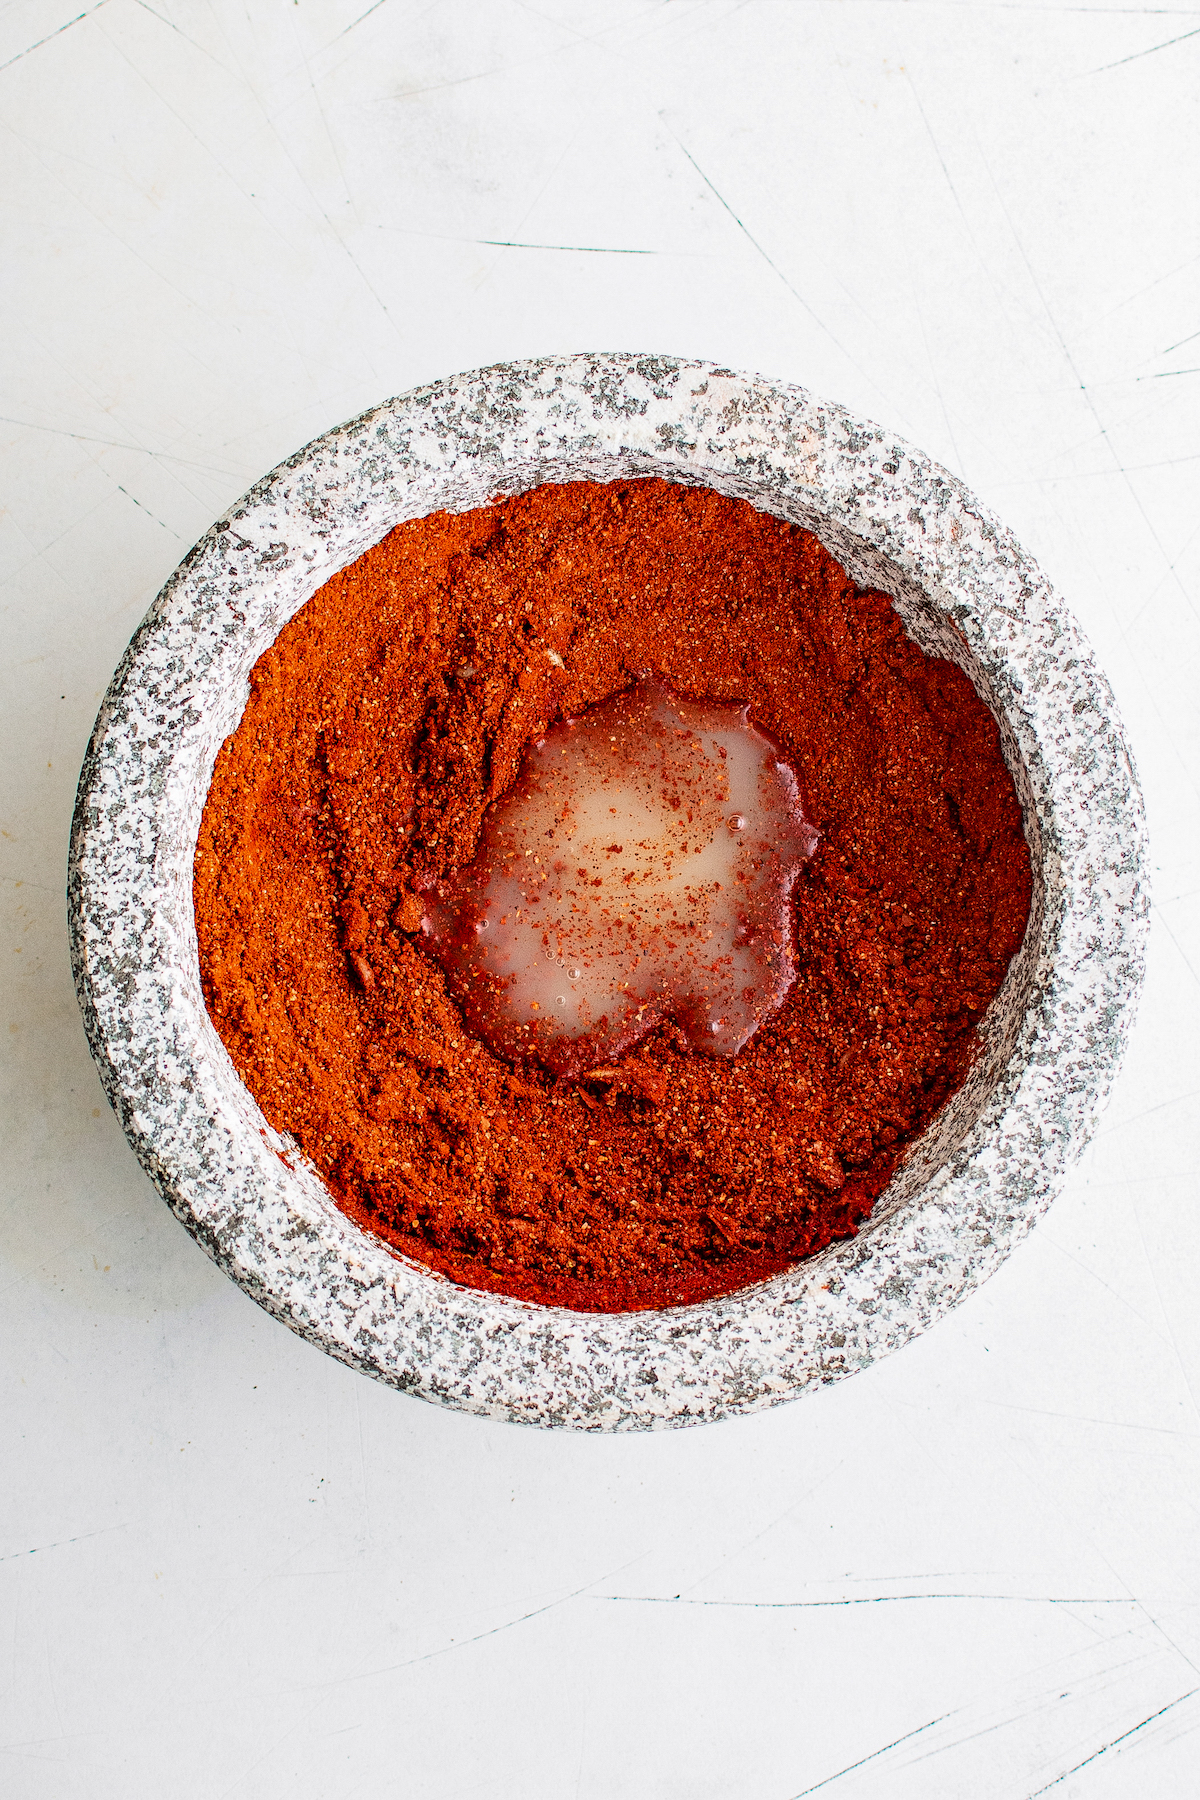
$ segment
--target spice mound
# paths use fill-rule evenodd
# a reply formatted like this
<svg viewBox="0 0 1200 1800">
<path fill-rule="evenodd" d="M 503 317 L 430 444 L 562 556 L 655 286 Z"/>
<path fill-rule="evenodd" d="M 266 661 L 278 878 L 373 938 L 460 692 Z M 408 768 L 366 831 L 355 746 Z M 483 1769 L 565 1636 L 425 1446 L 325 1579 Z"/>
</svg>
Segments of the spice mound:
<svg viewBox="0 0 1200 1800">
<path fill-rule="evenodd" d="M 790 893 L 802 862 L 816 847 L 817 834 L 803 817 L 796 776 L 773 743 L 749 723 L 746 707 L 681 701 L 660 683 L 642 677 L 632 689 L 558 724 L 527 748 L 516 782 L 485 814 L 479 848 L 471 864 L 434 888 L 421 927 L 472 1030 L 510 1060 L 531 1055 L 559 1075 L 575 1075 L 628 1049 L 668 1017 L 678 1021 L 695 1051 L 732 1057 L 781 1004 L 794 978 Z"/>
<path fill-rule="evenodd" d="M 702 1301 L 771 1275 L 859 1228 L 909 1146 L 966 1077 L 980 1021 L 1025 933 L 1032 881 L 1021 815 L 994 721 L 963 672 L 914 645 L 885 594 L 860 590 L 812 534 L 710 491 L 651 481 L 552 485 L 463 514 L 406 522 L 315 594 L 257 662 L 244 718 L 218 757 L 197 843 L 193 894 L 206 1005 L 234 1063 L 273 1127 L 292 1136 L 347 1214 L 405 1255 L 462 1284 L 580 1311 L 624 1311 Z M 490 857 L 499 872 L 546 747 L 605 706 L 733 714 L 775 748 L 794 836 L 773 836 L 777 911 L 741 908 L 767 972 L 742 986 L 775 986 L 734 1056 L 697 1050 L 697 1027 L 729 1013 L 712 994 L 694 1011 L 652 1000 L 633 1034 L 620 1007 L 577 1016 L 579 1054 L 488 1010 L 488 983 L 469 980 L 473 925 L 494 912 L 477 878 Z M 626 824 L 558 876 L 599 863 L 638 886 L 651 854 L 626 852 Z M 564 995 L 559 967 L 534 969 L 544 930 L 508 940 L 515 972 Z M 751 807 L 718 786 L 731 842 Z M 599 980 L 637 981 L 595 954 Z"/>
</svg>

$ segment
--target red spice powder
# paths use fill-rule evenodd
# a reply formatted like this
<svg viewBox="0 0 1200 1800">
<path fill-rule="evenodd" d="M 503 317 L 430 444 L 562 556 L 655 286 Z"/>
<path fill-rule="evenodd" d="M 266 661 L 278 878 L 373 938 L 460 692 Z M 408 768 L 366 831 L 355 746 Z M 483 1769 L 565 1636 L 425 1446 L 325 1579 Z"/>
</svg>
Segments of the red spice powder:
<svg viewBox="0 0 1200 1800">
<path fill-rule="evenodd" d="M 634 1310 L 702 1300 L 768 1276 L 858 1228 L 910 1144 L 965 1077 L 980 1020 L 1024 935 L 1032 882 L 1020 811 L 993 718 L 957 667 L 925 655 L 906 635 L 886 595 L 860 591 L 812 535 L 715 493 L 654 481 L 550 486 L 461 515 L 436 514 L 401 526 L 309 600 L 255 667 L 245 717 L 219 754 L 197 844 L 194 895 L 204 993 L 217 1030 L 272 1126 L 292 1134 L 349 1215 L 407 1255 L 463 1284 L 586 1311 Z M 467 1031 L 438 966 L 421 948 L 419 886 L 471 860 L 485 809 L 514 780 L 525 745 L 552 721 L 608 698 L 650 668 L 682 696 L 749 703 L 751 719 L 783 743 L 822 841 L 796 886 L 797 980 L 786 1003 L 732 1061 L 698 1056 L 669 1022 L 611 1069 L 562 1082 L 534 1062 L 512 1068 Z"/>
</svg>

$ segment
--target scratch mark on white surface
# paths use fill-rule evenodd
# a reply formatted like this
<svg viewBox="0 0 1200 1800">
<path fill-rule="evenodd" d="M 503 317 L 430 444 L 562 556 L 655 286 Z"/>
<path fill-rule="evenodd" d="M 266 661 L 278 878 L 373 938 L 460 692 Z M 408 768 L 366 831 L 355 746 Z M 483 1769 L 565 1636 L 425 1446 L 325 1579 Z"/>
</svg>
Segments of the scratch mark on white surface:
<svg viewBox="0 0 1200 1800">
<path fill-rule="evenodd" d="M 376 221 L 373 229 L 438 242 L 446 242 L 477 246 L 512 248 L 520 250 L 591 254 L 651 256 L 674 259 L 709 260 L 705 252 L 649 247 L 592 246 L 544 243 L 519 240 L 498 240 L 453 233 L 435 232 Z"/>
<path fill-rule="evenodd" d="M 970 213 L 962 200 L 909 69 L 904 67 L 903 72 L 916 107 L 966 232 L 979 267 L 988 282 L 998 311 L 1012 329 L 1007 301 L 998 284 L 989 261 L 977 237 Z M 994 187 L 995 183 L 988 157 L 976 135 L 976 141 Z M 949 430 L 949 418 L 943 402 L 942 410 Z M 1023 360 L 1029 368 L 1027 355 Z M 941 401 L 940 389 L 937 396 Z M 929 359 L 932 369 L 932 355 Z"/>
<path fill-rule="evenodd" d="M 8 1553 L 0 1557 L 0 1562 L 20 1559 L 32 1555 L 39 1554 L 126 1529 L 126 1524 L 122 1524 L 100 1529 L 95 1531 L 42 1545 L 32 1546 L 20 1551 Z"/>
<path fill-rule="evenodd" d="M 587 1729 L 590 1699 L 590 1689 L 585 1689 L 583 1701 L 583 1713 L 580 1729 L 580 1740 L 579 1755 L 575 1787 L 575 1800 L 580 1800 L 581 1795 L 587 1735 Z"/>
<path fill-rule="evenodd" d="M 815 1480 L 808 1483 L 782 1510 L 753 1532 L 751 1536 L 732 1545 L 715 1565 L 707 1568 L 688 1585 L 690 1591 L 703 1584 L 756 1546 L 825 1486 L 834 1479 L 844 1466 L 845 1458 L 841 1458 Z"/>
<path fill-rule="evenodd" d="M 398 33 L 410 31 L 431 12 L 442 4 L 442 0 L 428 0 L 426 4 L 414 12 L 404 14 L 398 21 L 394 16 L 387 22 L 394 42 Z M 377 0 L 368 10 L 318 47 L 315 52 L 317 59 L 327 58 L 342 39 L 382 6 L 382 0 Z M 347 66 L 347 60 L 361 53 L 354 47 L 348 47 L 341 61 L 332 60 L 323 64 L 322 77 L 334 75 Z M 209 0 L 210 9 L 214 0 Z M 287 70 L 289 77 L 293 71 Z"/>
<path fill-rule="evenodd" d="M 475 1644 L 530 1621 L 584 1594 L 591 1583 L 567 1595 L 558 1597 L 542 1606 L 471 1637 L 455 1641 L 419 1656 L 400 1663 L 369 1671 L 349 1679 L 362 1680 L 412 1667 Z"/>
<path fill-rule="evenodd" d="M 1037 1800 L 1037 1796 L 1045 1794 L 1102 1756 L 1115 1749 L 1144 1728 L 1200 1692 L 1200 1688 L 1194 1688 L 1169 1703 L 1116 1738 L 1103 1745 L 1089 1756 L 1042 1787 L 1032 1791 L 1026 1800 Z"/>
<path fill-rule="evenodd" d="M 1179 376 L 1200 373 L 1200 366 L 1196 366 L 1178 370 L 1161 372 L 1135 377 L 1136 382 L 1173 378 Z"/>
<path fill-rule="evenodd" d="M 1100 5 L 1064 5 L 1044 4 L 1042 0 L 972 0 L 973 10 L 1028 12 L 1055 15 L 1097 15 L 1105 18 L 1117 16 L 1152 17 L 1194 17 L 1197 7 L 1128 7 Z M 895 5 L 913 11 L 913 0 L 840 0 L 840 4 L 866 6 Z M 963 0 L 923 0 L 924 8 L 963 11 Z"/>
<path fill-rule="evenodd" d="M 290 1725 L 277 1736 L 260 1755 L 239 1772 L 230 1785 L 222 1789 L 217 1800 L 227 1800 L 246 1782 L 250 1775 L 272 1756 L 287 1739 L 294 1734 Z"/>
<path fill-rule="evenodd" d="M 187 1667 L 197 1662 L 204 1649 L 238 1613 L 243 1611 L 268 1583 L 272 1582 L 287 1568 L 288 1564 L 307 1554 L 320 1540 L 320 1534 L 316 1534 L 290 1551 L 256 1581 L 242 1592 L 198 1642 L 193 1644 L 189 1655 L 182 1666 Z"/>
<path fill-rule="evenodd" d="M 1200 258 L 1199 254 L 1188 258 L 1181 264 L 1173 267 L 1132 293 L 1126 296 L 1107 311 L 1099 316 L 1097 323 L 1103 323 L 1126 306 L 1131 304 L 1167 281 L 1189 269 Z"/>
<path fill-rule="evenodd" d="M 685 8 L 681 4 L 681 0 L 663 0 L 659 6 L 646 9 L 630 22 L 631 34 L 627 41 L 627 47 L 631 48 L 657 32 L 661 26 L 669 25 L 674 30 L 665 48 L 673 51 L 702 32 L 723 25 L 747 4 L 749 0 L 736 0 L 730 11 L 715 20 L 704 16 L 690 31 L 680 31 L 677 27 L 696 14 L 709 14 L 712 10 L 712 0 L 696 0 L 696 4 Z M 651 24 L 641 31 L 633 31 L 632 27 L 651 14 Z"/>
<path fill-rule="evenodd" d="M 0 416 L 6 422 L 27 429 L 37 430 L 70 440 L 96 444 L 102 447 L 128 451 L 147 456 L 161 463 L 174 462 L 185 468 L 192 467 L 227 478 L 231 472 L 208 465 L 199 464 L 136 444 L 98 438 L 55 427 L 38 425 L 32 422 Z M 91 466 L 179 542 L 185 541 L 170 527 L 118 482 L 99 455 L 89 455 L 87 460 Z M 76 525 L 84 521 L 80 517 L 48 543 L 35 549 L 32 557 L 9 572 L 10 579 L 41 558 Z M 194 488 L 173 470 L 163 467 L 163 473 L 182 488 L 192 499 L 200 499 Z M 88 516 L 105 502 L 101 498 L 82 517 Z"/>
<path fill-rule="evenodd" d="M 754 249 L 818 327 L 877 392 L 881 391 L 876 383 L 825 323 L 749 229 L 741 218 L 701 167 L 681 140 L 663 119 L 664 125 L 690 164 Z"/>
<path fill-rule="evenodd" d="M 1080 480 L 1109 479 L 1134 473 L 1181 465 L 1200 460 L 1200 451 L 1183 456 L 1158 460 L 1141 464 L 1126 464 L 1120 469 L 1114 467 L 1101 470 L 1076 471 L 1059 474 L 1046 473 L 1031 477 L 1000 480 L 993 484 L 998 487 L 1040 485 L 1044 483 Z"/>
<path fill-rule="evenodd" d="M 247 190 L 209 144 L 170 101 L 163 90 L 155 85 L 112 37 L 105 32 L 106 41 L 158 103 L 170 114 L 208 157 L 237 191 L 240 198 L 250 198 L 263 221 L 290 251 L 291 246 L 282 230 L 254 195 L 247 195 Z M 158 279 L 170 286 L 185 303 L 190 303 L 191 297 L 129 243 L 110 222 L 68 188 L 68 192 L 81 204 L 102 227 L 109 230 Z M 61 180 L 48 164 L 42 163 L 49 173 Z"/>
<path fill-rule="evenodd" d="M 135 3 L 160 23 L 177 34 L 193 48 L 213 62 L 224 73 L 230 73 L 226 65 L 201 43 L 184 31 L 175 23 L 158 12 L 144 0 L 135 0 Z"/>
<path fill-rule="evenodd" d="M 190 304 L 190 298 L 163 270 L 159 268 L 138 250 L 135 244 L 121 234 L 111 220 L 96 211 L 85 198 L 68 185 L 56 169 L 39 154 L 37 146 L 6 125 L 10 135 L 26 146 L 30 153 L 48 175 L 68 194 L 72 201 L 91 217 L 100 228 L 116 239 L 126 252 L 150 272 L 154 279 L 161 282 L 175 293 L 185 305 Z M 166 107 L 167 104 L 161 94 L 152 86 L 124 53 L 103 30 L 103 25 L 100 30 L 112 48 L 114 48 L 135 74 Z M 210 149 L 184 121 L 179 119 L 183 125 L 229 179 L 234 179 Z M 195 499 L 200 500 L 200 496 L 177 474 L 174 478 Z"/>
<path fill-rule="evenodd" d="M 995 1409 L 1015 1411 L 1033 1416 L 1064 1420 L 1079 1424 L 1096 1425 L 1110 1429 L 1133 1430 L 1159 1435 L 1182 1438 L 1189 1441 L 1196 1441 L 1200 1433 L 1135 1421 L 1112 1419 L 1072 1412 L 1066 1412 L 1019 1403 L 988 1399 L 985 1404 Z"/>
<path fill-rule="evenodd" d="M 1148 1334 L 1166 1345 L 1168 1340 L 1132 1303 L 1085 1262 L 1056 1240 L 1050 1233 L 1045 1233 L 1045 1239 L 1056 1252 L 1070 1261 L 1087 1276 L 1096 1282 L 1135 1318 L 1144 1328 Z"/>
<path fill-rule="evenodd" d="M 59 1741 L 66 1743 L 68 1739 L 63 1720 L 54 1674 L 50 1632 L 48 1625 L 44 1635 L 47 1677 L 58 1729 Z"/>
<path fill-rule="evenodd" d="M 532 217 L 566 161 L 584 127 L 582 123 L 574 131 L 568 134 L 557 156 L 518 220 L 516 229 L 523 230 L 526 224 Z M 476 294 L 503 259 L 493 259 L 481 281 L 475 284 Z"/>
<path fill-rule="evenodd" d="M 362 14 L 348 25 L 330 41 L 331 44 L 339 41 L 351 32 L 385 4 L 387 0 L 374 0 L 373 4 Z"/>
<path fill-rule="evenodd" d="M 1155 1259 L 1151 1255 L 1147 1245 L 1140 1209 L 1135 1200 L 1132 1211 L 1142 1249 L 1143 1258 L 1153 1284 L 1161 1315 L 1166 1326 L 1174 1352 L 1177 1365 L 1194 1412 L 1200 1420 L 1200 1402 L 1195 1389 L 1188 1360 L 1183 1355 L 1173 1324 L 1170 1310 L 1164 1298 Z M 1161 918 L 1161 913 L 1156 906 L 1153 911 Z"/>
<path fill-rule="evenodd" d="M 30 54 L 39 49 L 99 10 L 107 4 L 107 0 L 97 0 L 97 4 L 86 9 L 45 37 L 28 46 L 11 57 L 4 63 L 0 65 L 0 73 Z"/>
<path fill-rule="evenodd" d="M 57 897 L 58 891 L 58 886 L 40 882 L 27 876 L 21 877 L 5 873 L 0 875 L 0 881 L 11 882 L 18 884 L 24 888 L 29 888 L 37 892 L 48 893 Z M 28 660 L 23 666 L 32 666 L 44 662 L 45 658 L 37 657 Z M 19 1276 L 18 1281 L 25 1278 Z"/>
<path fill-rule="evenodd" d="M 16 1741 L 0 1745 L 0 1753 L 22 1756 L 35 1757 L 39 1761 L 47 1760 L 44 1752 L 47 1747 L 65 1745 L 72 1741 L 65 1733 L 50 1737 Z M 65 1755 L 59 1755 L 52 1759 L 61 1762 L 66 1760 Z"/>
<path fill-rule="evenodd" d="M 696 0 L 694 4 L 681 10 L 682 0 L 655 0 L 630 19 L 592 31 L 583 31 L 566 19 L 554 18 L 530 4 L 528 0 L 516 0 L 522 10 L 536 18 L 572 33 L 578 44 L 591 46 L 639 75 L 645 63 L 646 52 L 629 53 L 667 23 L 666 14 L 673 29 L 697 12 L 709 13 L 714 0 Z M 738 0 L 732 12 L 719 19 L 702 19 L 692 31 L 675 30 L 670 42 L 671 52 L 701 32 L 723 24 L 749 0 Z M 603 41 L 615 32 L 628 34 L 615 47 Z M 643 31 L 634 29 L 648 17 L 650 22 Z"/>
<path fill-rule="evenodd" d="M 1176 37 L 1130 55 L 1117 61 L 1085 73 L 1088 75 L 1094 75 L 1115 69 L 1183 42 L 1200 34 L 1200 27 L 1197 27 Z"/>
<path fill-rule="evenodd" d="M 332 131 L 313 76 L 311 62 L 300 42 L 299 33 L 294 27 L 293 34 L 300 49 L 313 100 L 316 107 L 345 192 L 346 204 L 353 207 L 353 196 Z"/>
<path fill-rule="evenodd" d="M 1038 1684 L 1031 1687 L 1029 1682 L 1008 1682 L 1004 1690 L 1010 1697 L 984 1715 L 985 1722 L 958 1735 L 947 1734 L 930 1748 L 921 1747 L 906 1761 L 900 1761 L 900 1767 L 911 1768 L 919 1763 L 941 1758 L 1042 1715 L 1058 1713 L 1063 1702 L 1079 1699 L 1093 1699 L 1109 1693 L 1123 1673 L 1144 1669 L 1146 1664 L 1156 1660 L 1156 1654 L 1144 1651 L 1075 1677 L 1065 1674 L 1061 1666 L 1092 1658 L 1094 1646 L 1085 1651 L 1051 1659 L 1033 1672 Z M 966 1712 L 967 1722 L 981 1711 L 975 1701 L 947 1716 L 958 1717 Z M 1132 1634 L 1122 1633 L 1122 1639 Z"/>
<path fill-rule="evenodd" d="M 1030 258 L 1018 233 L 1008 205 L 991 168 L 990 162 L 985 159 L 988 175 L 1017 250 L 1023 262 L 1035 293 L 1056 338 L 1065 362 L 1097 426 L 1105 448 L 1113 458 L 1115 464 L 1155 546 L 1171 574 L 1168 555 L 1157 530 L 1113 443 L 1107 426 L 1101 417 L 1088 383 L 1083 380 L 1062 330 L 1049 305 Z M 1199 617 L 1195 603 L 1179 576 L 1175 575 L 1176 584 L 1190 611 Z M 1128 631 L 1121 633 L 1128 643 Z"/>
<path fill-rule="evenodd" d="M 392 97 L 395 101 L 404 101 L 479 81 L 509 74 L 520 68 L 569 52 L 578 46 L 572 44 L 564 44 L 538 54 L 509 63 L 496 64 L 492 67 L 466 75 L 423 86 L 398 90 Z"/>
<path fill-rule="evenodd" d="M 255 86 L 239 65 L 239 72 L 247 90 L 309 199 L 365 287 L 398 337 L 402 335 L 390 309 L 359 262 L 352 249 L 319 199 L 296 159 L 292 154 L 283 135 Z M 241 196 L 245 197 L 246 189 L 224 166 L 208 144 L 177 113 L 174 114 L 234 184 Z M 272 228 L 282 235 L 272 221 Z"/>
<path fill-rule="evenodd" d="M 383 1666 L 346 1677 L 335 1685 L 342 1686 L 393 1673 L 428 1662 L 461 1649 L 467 1648 L 533 1620 L 584 1595 L 600 1581 L 610 1579 L 641 1559 L 643 1552 L 613 1570 L 592 1579 L 575 1590 L 555 1598 L 528 1612 L 467 1638 L 452 1641 L 433 1650 L 397 1663 Z"/>
<path fill-rule="evenodd" d="M 10 1668 L 9 1691 L 15 1693 L 17 1689 L 18 1673 L 18 1648 L 21 1641 L 21 1614 L 26 1584 L 18 1580 L 15 1585 L 15 1591 L 10 1609 L 11 1630 L 9 1656 Z M 6 1751 L 17 1746 L 10 1744 L 3 1747 Z"/>
<path fill-rule="evenodd" d="M 581 29 L 566 19 L 555 17 L 530 4 L 528 0 L 516 0 L 521 10 L 546 23 L 568 32 L 580 43 L 595 45 L 609 54 L 621 55 L 621 51 L 614 52 L 600 40 L 616 31 L 633 31 L 647 16 L 657 21 L 663 12 L 678 5 L 678 0 L 652 0 L 651 4 L 642 8 L 633 18 L 590 32 Z M 643 32 L 630 37 L 626 42 L 635 43 L 649 33 Z M 698 8 L 694 4 L 682 16 L 688 17 Z M 708 5 L 710 0 L 697 0 L 700 6 Z"/>
<path fill-rule="evenodd" d="M 43 424 L 7 415 L 0 415 L 0 422 L 73 440 L 127 451 L 181 464 L 204 472 L 227 476 L 236 474 L 235 470 L 176 456 L 171 453 L 122 440 L 112 440 L 72 431 L 67 428 Z"/>
<path fill-rule="evenodd" d="M 976 249 L 974 234 L 970 220 L 958 193 L 918 92 L 907 67 L 905 67 L 904 74 L 938 162 L 950 192 Z"/>
<path fill-rule="evenodd" d="M 1146 1241 L 1140 1210 L 1135 1202 L 1132 1209 L 1145 1264 L 1149 1271 L 1162 1316 L 1170 1337 L 1180 1374 L 1189 1397 L 1193 1410 L 1200 1420 L 1200 1405 L 1192 1381 L 1191 1373 L 1182 1353 L 1172 1324 L 1170 1312 L 1164 1299 L 1155 1260 L 1151 1256 Z"/>
<path fill-rule="evenodd" d="M 355 1384 L 354 1389 L 357 1430 L 363 1498 L 363 1507 L 367 1541 L 371 1539 L 371 1528 L 369 1494 L 359 1384 Z"/>
<path fill-rule="evenodd" d="M 968 1602 L 990 1602 L 1058 1606 L 1139 1606 L 1137 1600 L 1127 1596 L 1089 1596 L 1081 1597 L 992 1593 L 934 1591 L 927 1592 L 842 1597 L 820 1600 L 774 1601 L 712 1599 L 695 1599 L 682 1594 L 645 1596 L 614 1594 L 589 1595 L 590 1600 L 645 1605 L 658 1604 L 716 1608 L 775 1611 L 819 1610 L 863 1606 L 947 1601 Z"/>
<path fill-rule="evenodd" d="M 1152 909 L 1154 915 L 1173 944 L 1194 982 L 1200 983 L 1200 978 L 1174 932 L 1158 907 Z"/>
<path fill-rule="evenodd" d="M 1200 532 L 1198 525 L 1188 536 L 1170 564 L 1131 619 L 1129 629 L 1134 629 L 1161 589 L 1175 574 L 1177 567 Z M 1178 746 L 1172 741 L 1171 746 L 1178 756 Z M 1191 782 L 1189 772 L 1189 782 L 1195 792 L 1195 784 Z M 1185 773 L 1188 766 L 1184 763 Z M 1180 757 L 1181 764 L 1184 758 Z"/>
<path fill-rule="evenodd" d="M 593 254 L 643 256 L 658 254 L 652 249 L 599 246 L 588 246 L 538 243 L 482 238 L 468 241 L 488 246 L 529 250 Z"/>
<path fill-rule="evenodd" d="M 1200 331 L 1197 331 L 1165 348 L 1165 349 L 1158 354 L 1166 355 L 1188 343 L 1193 341 L 1200 336 Z"/>
<path fill-rule="evenodd" d="M 40 561 L 47 561 L 47 566 L 54 568 L 49 559 L 49 552 L 75 529 L 83 524 L 102 507 L 108 504 L 111 497 L 106 490 L 89 506 L 76 516 L 49 540 L 37 548 L 32 556 L 9 571 L 6 579 L 12 580 L 26 568 Z M 28 534 L 22 533 L 28 543 Z"/>
<path fill-rule="evenodd" d="M 811 1786 L 799 1791 L 791 1800 L 801 1800 L 873 1761 L 901 1745 L 912 1740 L 953 1716 L 951 1711 L 929 1721 L 853 1763 L 837 1771 Z"/>
<path fill-rule="evenodd" d="M 1131 1602 L 1151 1629 L 1189 1669 L 1193 1675 L 1200 1675 L 1200 1670 L 1180 1644 L 1174 1639 L 1144 1601 L 1135 1594 L 1096 1540 L 1095 1535 L 1084 1530 L 1079 1535 L 1112 1576 L 1114 1585 L 1124 1588 Z M 1078 1520 L 1068 1519 L 1063 1508 L 1051 1491 L 1040 1484 L 1036 1486 L 1051 1507 L 1073 1527 L 1078 1530 Z M 1010 1459 L 1015 1461 L 1010 1447 L 1008 1452 Z M 1188 1377 L 1184 1369 L 1185 1383 Z M 1189 1396 L 1192 1391 L 1188 1383 Z"/>
<path fill-rule="evenodd" d="M 1050 463 L 1042 465 L 1048 479 L 1053 479 L 1053 468 L 1065 459 L 1093 446 L 1098 442 L 1103 442 L 1104 428 L 1097 424 L 1093 415 L 1093 427 L 1085 436 L 1061 443 L 1055 448 Z M 1137 397 L 1145 402 L 1134 412 L 1125 416 L 1120 422 L 1124 426 L 1139 423 L 1153 412 L 1155 403 L 1150 396 Z M 1126 374 L 1121 376 L 1119 381 L 1094 381 L 1088 385 L 1093 390 L 1114 386 L 1129 386 L 1131 378 Z M 1075 391 L 1073 383 L 1065 390 L 1058 387 L 1044 389 L 1047 395 Z"/>
<path fill-rule="evenodd" d="M 171 535 L 176 537 L 178 541 L 183 541 L 179 533 L 177 533 L 141 502 L 120 483 L 116 483 L 119 492 L 125 495 L 140 510 L 144 512 Z"/>
</svg>

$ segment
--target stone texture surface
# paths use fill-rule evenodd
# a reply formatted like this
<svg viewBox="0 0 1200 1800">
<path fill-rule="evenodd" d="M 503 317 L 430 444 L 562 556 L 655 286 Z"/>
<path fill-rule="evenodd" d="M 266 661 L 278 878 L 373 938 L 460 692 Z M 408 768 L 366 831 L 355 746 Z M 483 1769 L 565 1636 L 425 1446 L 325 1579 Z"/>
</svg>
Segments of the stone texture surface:
<svg viewBox="0 0 1200 1800">
<path fill-rule="evenodd" d="M 174 1211 L 217 1263 L 269 1311 L 343 1361 L 412 1394 L 492 1417 L 596 1430 L 676 1426 L 763 1407 L 850 1374 L 919 1333 L 993 1271 L 1044 1210 L 1088 1138 L 1123 1051 L 1140 987 L 1147 906 L 1144 823 L 1138 784 L 1109 689 L 1076 625 L 1033 561 L 963 485 L 892 434 L 794 388 L 674 358 L 609 354 L 507 365 L 445 381 L 394 400 L 315 441 L 258 484 L 189 554 L 136 632 L 102 706 L 79 786 L 69 876 L 72 953 L 86 1029 L 106 1089 L 139 1158 Z M 202 1004 L 191 901 L 191 859 L 216 751 L 242 715 L 252 663 L 317 586 L 402 521 L 438 508 L 462 509 L 548 481 L 640 475 L 708 485 L 815 531 L 856 577 L 891 592 L 913 638 L 964 667 L 994 711 L 1023 804 L 1037 879 L 1027 940 L 984 1024 L 985 1045 L 972 1077 L 911 1154 L 860 1235 L 770 1281 L 704 1306 L 630 1315 L 576 1315 L 458 1288 L 399 1257 L 346 1219 L 292 1145 L 271 1130 L 237 1076 Z"/>
</svg>

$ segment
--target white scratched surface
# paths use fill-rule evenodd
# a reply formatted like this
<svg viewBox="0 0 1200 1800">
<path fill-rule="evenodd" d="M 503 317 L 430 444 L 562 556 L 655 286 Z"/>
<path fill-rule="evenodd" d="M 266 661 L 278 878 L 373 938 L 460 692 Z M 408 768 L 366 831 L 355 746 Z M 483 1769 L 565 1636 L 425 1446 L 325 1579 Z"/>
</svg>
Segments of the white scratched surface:
<svg viewBox="0 0 1200 1800">
<path fill-rule="evenodd" d="M 377 1793 L 409 1800 L 960 1800 L 1172 1798 L 1200 1794 L 1200 1071 L 1197 1067 L 1200 492 L 1200 6 L 953 4 L 851 0 L 11 0 L 0 10 L 2 822 L 4 1100 L 0 1533 L 0 1792 L 17 1800 L 352 1800 Z M 584 348 L 664 349 L 792 379 L 900 430 L 964 477 L 1017 531 L 1074 606 L 1115 686 L 1146 786 L 1156 880 L 1148 985 L 1130 1055 L 1095 1143 L 1051 1216 L 980 1293 L 911 1348 L 840 1387 L 758 1418 L 648 1439 L 579 1439 L 478 1422 L 396 1397 L 291 1337 L 216 1272 L 152 1193 L 105 1106 L 85 1048 L 67 968 L 62 885 L 73 783 L 101 693 L 139 616 L 193 539 L 258 475 L 319 431 L 414 383 L 501 358 Z"/>
</svg>

